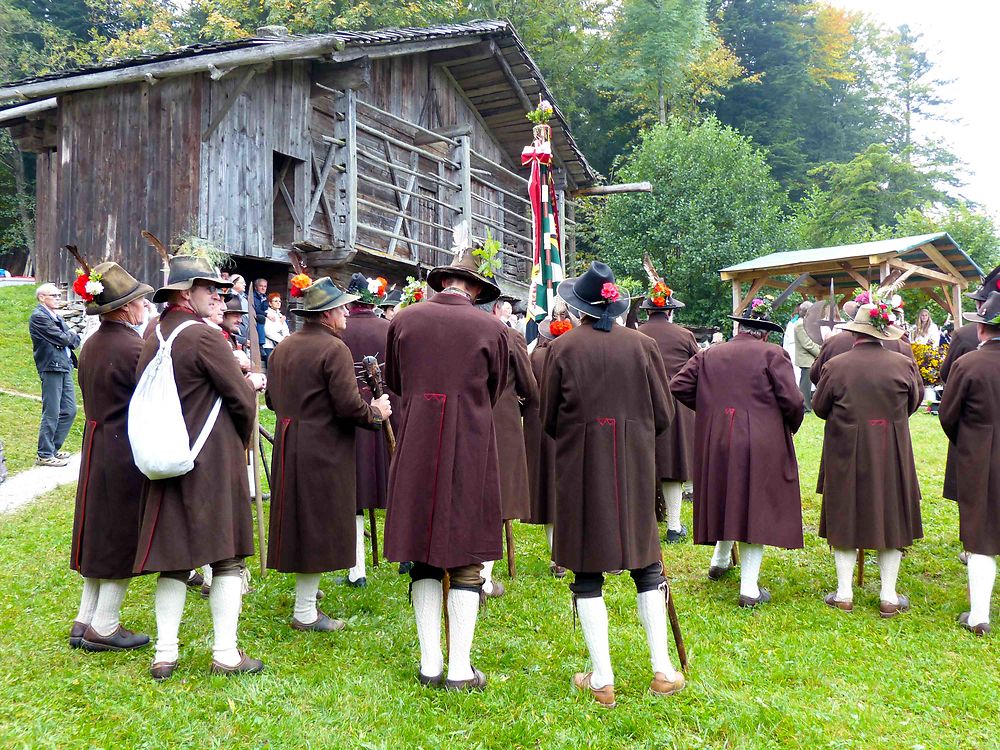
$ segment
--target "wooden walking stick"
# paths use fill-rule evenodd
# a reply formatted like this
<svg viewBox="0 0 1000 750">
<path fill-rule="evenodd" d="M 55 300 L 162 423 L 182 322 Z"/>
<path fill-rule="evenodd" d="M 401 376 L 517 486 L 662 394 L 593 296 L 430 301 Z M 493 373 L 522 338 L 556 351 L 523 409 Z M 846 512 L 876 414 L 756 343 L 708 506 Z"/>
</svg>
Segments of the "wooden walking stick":
<svg viewBox="0 0 1000 750">
<path fill-rule="evenodd" d="M 362 359 L 362 365 L 365 380 L 375 399 L 381 398 L 384 392 L 380 367 L 376 357 L 368 355 Z M 368 513 L 373 560 L 373 564 L 376 568 L 379 564 L 377 527 L 374 509 L 369 507 Z M 390 421 L 386 418 L 381 425 L 386 439 L 390 462 L 394 455 L 396 447 L 395 435 Z"/>
<path fill-rule="evenodd" d="M 682 671 L 687 671 L 688 662 L 681 629 L 672 594 L 672 590 L 665 576 L 665 567 L 662 547 L 660 547 L 660 551 L 661 573 L 664 577 L 666 585 L 665 593 L 667 612 Z"/>
<path fill-rule="evenodd" d="M 864 550 L 859 548 L 858 550 L 857 563 L 857 584 L 859 588 L 864 586 L 864 578 L 865 554 Z"/>
<path fill-rule="evenodd" d="M 508 519 L 504 521 L 504 529 L 506 541 L 506 551 L 508 574 L 511 579 L 516 578 L 516 568 L 514 546 L 514 541 L 512 527 L 512 521 Z"/>
<path fill-rule="evenodd" d="M 260 571 L 262 578 L 266 573 L 266 541 L 263 516 L 263 501 L 261 481 L 261 453 L 259 437 L 259 401 L 256 392 L 254 393 L 255 407 L 253 434 L 257 439 L 251 439 L 251 455 L 253 470 L 254 485 L 253 489 L 257 520 Z M 248 327 L 251 353 L 251 368 L 253 372 L 262 373 L 262 366 L 257 326 L 252 321 Z"/>
<path fill-rule="evenodd" d="M 734 542 L 731 551 L 731 562 L 733 567 L 738 567 L 740 564 L 740 559 L 738 546 L 739 542 Z"/>
</svg>

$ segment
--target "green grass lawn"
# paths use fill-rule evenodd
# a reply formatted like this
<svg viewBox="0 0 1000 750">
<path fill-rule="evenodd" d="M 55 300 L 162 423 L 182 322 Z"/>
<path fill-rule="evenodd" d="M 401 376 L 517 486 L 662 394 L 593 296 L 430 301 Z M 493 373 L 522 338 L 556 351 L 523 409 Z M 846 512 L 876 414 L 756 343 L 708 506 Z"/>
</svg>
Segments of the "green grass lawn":
<svg viewBox="0 0 1000 750">
<path fill-rule="evenodd" d="M 898 588 L 912 599 L 913 612 L 885 622 L 877 617 L 878 575 L 872 556 L 864 591 L 856 591 L 853 615 L 826 608 L 821 596 L 836 587 L 832 555 L 815 535 L 819 506 L 814 492 L 823 424 L 810 416 L 797 439 L 806 518 L 806 548 L 797 552 L 767 550 L 761 580 L 773 592 L 775 602 L 755 612 L 738 609 L 736 577 L 713 583 L 706 578 L 710 549 L 687 544 L 664 547 L 691 661 L 688 690 L 665 701 L 646 695 L 650 672 L 644 634 L 635 611 L 635 591 L 628 576 L 610 578 L 606 587 L 619 708 L 609 712 L 570 691 L 570 677 L 588 664 L 581 631 L 573 626 L 567 581 L 549 578 L 541 528 L 516 526 L 519 574 L 504 599 L 493 601 L 480 619 L 472 659 L 491 679 L 482 695 L 453 695 L 417 686 L 418 651 L 406 584 L 389 564 L 370 570 L 367 590 L 340 589 L 326 578 L 324 610 L 348 621 L 348 630 L 334 634 L 301 634 L 288 628 L 294 590 L 291 576 L 269 573 L 245 601 L 240 644 L 268 665 L 264 675 L 230 679 L 208 676 L 212 629 L 206 601 L 190 594 L 181 633 L 181 667 L 171 681 L 155 685 L 146 674 L 152 652 L 92 655 L 70 650 L 64 640 L 78 604 L 79 578 L 68 570 L 73 490 L 68 487 L 0 522 L 0 747 L 215 747 L 512 748 L 813 747 L 996 748 L 1000 731 L 995 698 L 1000 694 L 1000 640 L 974 638 L 953 623 L 966 606 L 965 570 L 958 561 L 957 508 L 940 497 L 945 443 L 935 417 L 919 414 L 911 420 L 924 496 L 925 538 L 904 559 Z M 126 601 L 124 622 L 140 631 L 155 632 L 151 576 L 137 580 Z"/>
</svg>

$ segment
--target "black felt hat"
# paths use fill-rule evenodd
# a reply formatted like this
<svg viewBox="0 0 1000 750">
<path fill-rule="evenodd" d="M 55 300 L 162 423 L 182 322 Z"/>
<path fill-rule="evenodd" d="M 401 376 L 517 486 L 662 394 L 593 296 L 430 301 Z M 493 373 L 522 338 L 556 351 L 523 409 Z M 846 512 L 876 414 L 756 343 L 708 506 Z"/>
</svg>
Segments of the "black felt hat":
<svg viewBox="0 0 1000 750">
<path fill-rule="evenodd" d="M 997 266 L 985 277 L 981 286 L 974 291 L 966 294 L 967 297 L 978 302 L 985 302 L 989 299 L 990 295 L 1000 290 L 1000 266 Z"/>
<path fill-rule="evenodd" d="M 559 285 L 557 293 L 570 307 L 598 320 L 594 325 L 595 330 L 610 331 L 614 319 L 626 312 L 629 308 L 630 298 L 627 292 L 616 286 L 615 277 L 610 267 L 600 261 L 594 261 L 589 268 L 582 276 L 564 280 Z"/>
<path fill-rule="evenodd" d="M 1000 326 L 1000 291 L 995 291 L 990 293 L 989 297 L 981 307 L 978 313 L 972 312 L 964 313 L 963 317 L 966 321 L 984 324 L 994 326 Z"/>
</svg>

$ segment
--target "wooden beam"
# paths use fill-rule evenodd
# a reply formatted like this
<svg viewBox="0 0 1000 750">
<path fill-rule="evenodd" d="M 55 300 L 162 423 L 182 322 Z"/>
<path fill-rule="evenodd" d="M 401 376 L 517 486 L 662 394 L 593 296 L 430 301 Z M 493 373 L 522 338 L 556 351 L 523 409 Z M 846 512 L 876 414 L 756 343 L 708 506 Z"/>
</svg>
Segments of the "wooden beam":
<svg viewBox="0 0 1000 750">
<path fill-rule="evenodd" d="M 455 66 L 477 61 L 491 59 L 496 53 L 496 47 L 495 42 L 491 39 L 458 49 L 439 52 L 431 52 L 428 57 L 432 65 L 439 66 Z"/>
<path fill-rule="evenodd" d="M 889 259 L 888 265 L 901 271 L 908 271 L 912 270 L 915 274 L 928 278 L 937 280 L 946 284 L 952 284 L 956 283 L 955 278 L 947 274 L 903 261 L 899 259 Z"/>
<path fill-rule="evenodd" d="M 314 192 L 311 196 L 305 214 L 305 226 L 310 226 L 325 190 L 325 186 L 334 165 L 337 147 L 337 143 L 330 143 L 322 168 L 317 177 L 317 184 Z M 333 218 L 330 214 L 329 219 L 332 227 Z M 315 159 L 311 153 L 311 159 L 315 165 Z"/>
<path fill-rule="evenodd" d="M 418 133 L 413 140 L 414 145 L 428 145 L 434 143 L 445 142 L 456 139 L 461 136 L 470 136 L 474 133 L 471 123 L 466 123 L 445 128 L 440 128 L 432 129 L 433 133 L 438 134 L 439 137 L 435 138 L 431 133 Z"/>
<path fill-rule="evenodd" d="M 46 99 L 32 102 L 0 111 L 0 123 L 9 121 L 57 108 L 57 98 L 54 97 Z"/>
<path fill-rule="evenodd" d="M 363 57 L 349 62 L 336 64 L 330 63 L 314 63 L 312 70 L 312 83 L 325 89 L 340 90 L 340 91 L 349 89 L 358 90 L 370 87 L 372 66 L 370 58 Z"/>
<path fill-rule="evenodd" d="M 869 289 L 871 282 L 859 273 L 846 262 L 840 262 L 838 265 L 865 290 Z"/>
<path fill-rule="evenodd" d="M 580 189 L 572 192 L 570 197 L 575 198 L 585 196 L 600 196 L 624 193 L 643 192 L 652 192 L 652 186 L 649 181 L 634 183 L 626 183 L 614 185 L 597 186 Z"/>
<path fill-rule="evenodd" d="M 257 67 L 248 67 L 243 73 L 238 83 L 221 109 L 217 112 L 204 132 L 201 139 L 203 143 L 208 141 L 212 135 L 219 126 L 237 100 L 246 90 L 257 72 Z"/>
<path fill-rule="evenodd" d="M 952 305 L 954 310 L 953 319 L 955 328 L 958 328 L 962 326 L 964 321 L 963 315 L 962 296 L 962 287 L 957 284 L 953 284 L 951 289 L 952 293 Z"/>
<path fill-rule="evenodd" d="M 955 282 L 963 289 L 967 287 L 968 283 L 962 275 L 943 255 L 933 244 L 928 243 L 919 248 L 946 273 L 954 278 Z"/>
<path fill-rule="evenodd" d="M 742 300 L 742 293 L 741 282 L 737 280 L 732 280 L 732 305 L 733 315 L 738 314 L 737 311 Z"/>
<path fill-rule="evenodd" d="M 746 296 L 740 299 L 738 306 L 734 310 L 733 314 L 738 315 L 743 312 L 756 295 L 767 282 L 767 278 L 759 278 L 752 283 Z"/>
<path fill-rule="evenodd" d="M 928 288 L 924 292 L 943 309 L 946 311 L 950 311 L 950 306 L 946 299 L 947 295 L 943 296 L 934 289 Z"/>
</svg>

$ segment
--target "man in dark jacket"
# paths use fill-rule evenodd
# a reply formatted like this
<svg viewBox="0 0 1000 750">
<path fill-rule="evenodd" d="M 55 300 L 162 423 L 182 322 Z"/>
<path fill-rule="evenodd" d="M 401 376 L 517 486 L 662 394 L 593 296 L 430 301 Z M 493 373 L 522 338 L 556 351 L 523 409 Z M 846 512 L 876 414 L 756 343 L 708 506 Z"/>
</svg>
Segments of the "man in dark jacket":
<svg viewBox="0 0 1000 750">
<path fill-rule="evenodd" d="M 575 572 L 571 588 L 593 669 L 573 676 L 573 684 L 607 709 L 615 706 L 614 679 L 609 650 L 608 615 L 603 596 L 604 572 L 628 569 L 636 585 L 638 614 L 646 633 L 653 675 L 649 691 L 664 697 L 684 688 L 684 678 L 670 663 L 667 638 L 666 590 L 655 510 L 657 436 L 664 434 L 675 414 L 667 389 L 667 380 L 658 345 L 652 338 L 612 321 L 629 310 L 629 297 L 615 285 L 615 277 L 607 265 L 595 261 L 583 276 L 561 282 L 556 294 L 584 316 L 581 325 L 551 343 L 542 382 L 540 415 L 544 429 L 556 442 L 556 503 L 553 556 L 556 563 Z"/>
<path fill-rule="evenodd" d="M 491 277 L 480 272 L 480 261 L 472 256 L 473 248 L 462 243 L 452 264 L 431 269 L 426 283 L 438 293 L 429 301 L 407 306 L 393 319 L 387 336 L 386 385 L 400 397 L 402 413 L 398 447 L 390 469 L 385 538 L 386 557 L 397 562 L 413 561 L 411 594 L 421 652 L 419 679 L 424 685 L 440 685 L 444 680 L 440 635 L 444 573 L 449 572 L 449 658 L 446 688 L 460 690 L 478 690 L 486 686 L 486 676 L 471 665 L 470 654 L 479 609 L 483 563 L 501 557 L 501 492 L 493 409 L 506 385 L 509 357 L 505 328 L 473 307 L 473 303 L 495 301 L 501 291 Z"/>
<path fill-rule="evenodd" d="M 42 385 L 42 415 L 39 429 L 36 464 L 42 466 L 66 466 L 69 454 L 61 450 L 77 412 L 72 372 L 76 362 L 75 350 L 80 344 L 80 336 L 68 328 L 62 317 L 55 312 L 62 293 L 54 284 L 48 283 L 40 285 L 36 291 L 37 306 L 29 317 L 29 330 L 33 345 L 34 360 Z"/>
<path fill-rule="evenodd" d="M 252 312 L 257 329 L 258 337 L 258 341 L 262 346 L 265 341 L 265 333 L 264 328 L 269 307 L 267 293 L 268 284 L 267 279 L 259 278 L 253 282 L 253 308 Z M 266 365 L 266 352 L 261 347 L 261 355 Z"/>
</svg>

